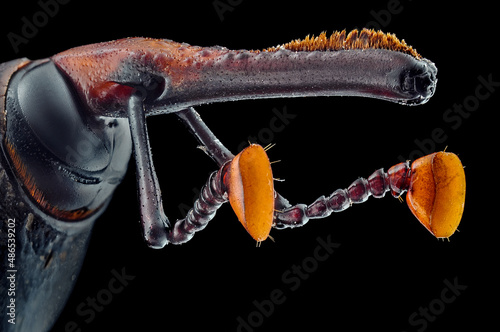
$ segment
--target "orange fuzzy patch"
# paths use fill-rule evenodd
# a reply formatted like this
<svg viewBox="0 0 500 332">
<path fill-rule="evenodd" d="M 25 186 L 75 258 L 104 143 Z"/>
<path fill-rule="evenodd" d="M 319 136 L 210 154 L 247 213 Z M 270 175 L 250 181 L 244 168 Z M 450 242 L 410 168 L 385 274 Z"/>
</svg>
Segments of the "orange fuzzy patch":
<svg viewBox="0 0 500 332">
<path fill-rule="evenodd" d="M 321 33 L 318 37 L 308 36 L 303 39 L 298 39 L 279 46 L 266 49 L 265 51 L 276 51 L 280 49 L 286 49 L 294 51 L 333 51 L 359 49 L 386 49 L 405 53 L 413 56 L 418 59 L 422 58 L 417 51 L 407 44 L 404 40 L 400 40 L 393 34 L 363 28 L 360 32 L 353 30 L 346 35 L 346 30 L 333 32 L 328 38 L 325 32 Z"/>
</svg>

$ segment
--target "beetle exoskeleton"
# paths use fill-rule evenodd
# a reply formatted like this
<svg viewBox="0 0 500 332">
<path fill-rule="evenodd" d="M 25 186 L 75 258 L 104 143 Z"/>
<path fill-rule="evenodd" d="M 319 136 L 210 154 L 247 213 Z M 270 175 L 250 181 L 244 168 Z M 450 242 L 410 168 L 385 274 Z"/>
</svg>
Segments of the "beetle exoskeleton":
<svg viewBox="0 0 500 332">
<path fill-rule="evenodd" d="M 49 330 L 67 299 L 80 268 L 94 221 L 105 209 L 125 173 L 133 149 L 136 165 L 141 221 L 144 237 L 149 247 L 160 248 L 168 243 L 179 244 L 188 241 L 212 219 L 217 209 L 228 199 L 243 226 L 254 239 L 260 242 L 268 238 L 270 229 L 302 226 L 311 218 L 322 218 L 365 200 L 371 195 L 381 197 L 385 191 L 402 192 L 407 189 L 407 164 L 397 167 L 388 176 L 397 180 L 386 184 L 387 175 L 381 170 L 368 180 L 358 180 L 346 190 L 338 190 L 328 198 L 321 197 L 309 207 L 304 204 L 291 206 L 286 199 L 274 191 L 271 167 L 264 149 L 253 144 L 234 158 L 205 125 L 192 107 L 208 103 L 263 98 L 323 96 L 364 96 L 410 105 L 425 104 L 435 92 L 437 70 L 434 64 L 391 34 L 364 29 L 310 38 L 259 51 L 231 50 L 221 47 L 198 47 L 163 39 L 133 38 L 77 47 L 38 61 L 22 59 L 0 64 L 0 133 L 1 137 L 0 170 L 0 212 L 15 223 L 16 263 L 12 269 L 17 268 L 16 313 L 18 322 L 15 326 L 5 321 L 8 298 L 5 292 L 0 292 L 0 316 L 4 317 L 0 330 Z M 176 112 L 221 168 L 212 173 L 193 207 L 185 218 L 170 224 L 163 210 L 160 186 L 155 172 L 145 117 Z M 436 198 L 432 204 L 431 219 L 428 223 L 432 227 L 445 213 L 442 198 Z M 0 231 L 0 253 L 6 258 L 6 234 Z M 420 196 L 416 182 L 412 199 L 417 201 Z M 7 278 L 1 278 L 0 290 L 6 288 Z M 448 179 L 439 170 L 438 179 Z M 438 167 L 440 158 L 434 158 Z"/>
<path fill-rule="evenodd" d="M 105 210 L 115 189 L 125 174 L 132 149 L 130 132 L 127 119 L 90 116 L 82 104 L 71 83 L 50 59 L 35 61 L 21 59 L 0 65 L 0 99 L 2 106 L 0 121 L 1 146 L 0 161 L 0 192 L 2 199 L 0 210 L 2 217 L 13 221 L 15 238 L 9 238 L 9 245 L 15 245 L 15 258 L 9 267 L 16 275 L 16 324 L 10 324 L 5 318 L 0 324 L 0 330 L 45 331 L 50 329 L 63 307 L 71 291 L 86 253 L 87 245 L 94 221 Z M 7 291 L 2 291 L 0 297 L 1 307 L 0 315 L 6 318 Z M 5 232 L 0 232 L 0 250 L 4 259 L 7 254 Z M 6 290 L 6 278 L 1 279 L 0 289 Z"/>
</svg>

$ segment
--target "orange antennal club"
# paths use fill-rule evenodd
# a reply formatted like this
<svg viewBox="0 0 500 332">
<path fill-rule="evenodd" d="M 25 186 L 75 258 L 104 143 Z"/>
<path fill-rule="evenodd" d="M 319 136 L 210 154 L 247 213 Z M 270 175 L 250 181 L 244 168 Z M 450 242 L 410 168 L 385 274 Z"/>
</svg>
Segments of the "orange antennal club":
<svg viewBox="0 0 500 332">
<path fill-rule="evenodd" d="M 272 172 L 269 160 L 265 151 L 260 145 L 252 144 L 239 153 L 231 162 L 227 173 L 224 179 L 224 182 L 228 190 L 229 201 L 233 209 L 241 223 L 250 235 L 257 241 L 263 241 L 268 238 L 273 221 L 274 207 L 274 189 Z"/>
<path fill-rule="evenodd" d="M 441 152 L 437 152 L 415 160 L 412 165 L 410 187 L 406 198 L 408 206 L 417 219 L 437 238 L 449 238 L 456 230 L 461 220 L 464 208 L 465 198 L 465 173 L 461 162 L 457 155 L 451 153 Z"/>
</svg>

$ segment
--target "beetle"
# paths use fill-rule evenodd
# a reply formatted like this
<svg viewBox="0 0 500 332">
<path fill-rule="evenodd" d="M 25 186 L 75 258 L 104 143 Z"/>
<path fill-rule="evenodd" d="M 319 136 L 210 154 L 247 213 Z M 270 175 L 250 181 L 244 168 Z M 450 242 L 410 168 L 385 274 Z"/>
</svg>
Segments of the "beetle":
<svg viewBox="0 0 500 332">
<path fill-rule="evenodd" d="M 230 50 L 223 47 L 199 47 L 162 39 L 130 38 L 73 48 L 42 60 L 17 59 L 0 65 L 0 100 L 2 107 L 0 126 L 2 152 L 0 166 L 1 213 L 12 232 L 1 231 L 2 260 L 11 264 L 7 270 L 15 279 L 15 296 L 8 295 L 10 284 L 6 277 L 0 281 L 2 329 L 10 330 L 49 330 L 61 311 L 69 295 L 85 254 L 92 226 L 108 205 L 114 191 L 124 176 L 130 156 L 134 155 L 143 237 L 150 248 L 162 248 L 168 243 L 179 244 L 190 240 L 196 231 L 203 229 L 223 202 L 230 201 L 244 227 L 258 242 L 266 239 L 269 231 L 250 225 L 261 222 L 260 215 L 252 222 L 246 207 L 266 204 L 267 227 L 283 228 L 304 225 L 308 210 L 304 204 L 292 206 L 268 184 L 268 172 L 262 181 L 254 180 L 263 172 L 257 171 L 249 179 L 263 184 L 265 195 L 259 190 L 249 195 L 242 173 L 253 167 L 253 153 L 232 155 L 207 127 L 193 107 L 208 103 L 261 98 L 327 96 L 357 96 L 381 99 L 405 105 L 422 105 L 435 93 L 437 69 L 434 64 L 392 34 L 364 29 L 335 32 L 328 37 L 325 33 L 260 51 Z M 220 167 L 213 173 L 186 218 L 170 223 L 163 210 L 160 189 L 154 168 L 145 121 L 146 117 L 175 112 L 201 143 L 205 151 Z M 257 151 L 258 169 L 269 169 L 260 149 L 250 146 L 246 151 Z M 317 212 L 316 217 L 325 217 L 332 212 L 319 211 L 325 200 L 320 198 L 313 206 Z M 15 302 L 14 317 L 9 316 L 8 304 Z M 14 255 L 8 256 L 8 243 L 14 243 Z M 262 196 L 275 198 L 270 205 L 270 199 L 249 203 Z M 350 206 L 354 197 L 346 194 Z M 364 199 L 374 192 L 369 191 L 363 195 Z M 384 186 L 384 192 L 396 187 Z M 390 177 L 376 173 L 383 179 Z M 402 190 L 408 189 L 408 180 Z"/>
</svg>

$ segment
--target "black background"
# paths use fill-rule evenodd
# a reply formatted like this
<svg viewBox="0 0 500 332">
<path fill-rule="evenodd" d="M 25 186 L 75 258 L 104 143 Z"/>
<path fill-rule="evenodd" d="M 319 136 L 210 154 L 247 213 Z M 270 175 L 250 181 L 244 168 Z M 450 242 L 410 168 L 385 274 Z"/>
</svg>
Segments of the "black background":
<svg viewBox="0 0 500 332">
<path fill-rule="evenodd" d="M 443 120 L 446 110 L 473 99 L 480 77 L 500 82 L 500 74 L 496 59 L 495 6 L 482 1 L 440 4 L 434 1 L 379 1 L 230 1 L 232 9 L 219 17 L 211 1 L 72 1 L 59 7 L 58 11 L 16 54 L 7 37 L 8 32 L 21 33 L 23 15 L 29 19 L 42 8 L 34 1 L 20 3 L 1 13 L 1 62 L 23 56 L 33 59 L 43 58 L 72 47 L 130 36 L 159 37 L 201 46 L 221 45 L 233 49 L 260 49 L 325 31 L 358 28 L 375 23 L 385 31 L 394 32 L 437 65 L 439 82 L 435 96 L 424 106 L 408 107 L 376 100 L 349 98 L 280 99 L 207 105 L 197 108 L 206 122 L 231 151 L 269 126 L 275 108 L 296 115 L 282 131 L 273 133 L 270 160 L 282 160 L 273 166 L 275 177 L 287 180 L 276 184 L 276 189 L 293 203 L 312 203 L 316 197 L 347 186 L 359 176 L 367 177 L 376 169 L 399 163 L 398 157 L 415 157 L 421 141 L 429 153 L 446 148 L 458 154 L 466 167 L 467 195 L 464 215 L 459 230 L 449 241 L 437 241 L 417 221 L 405 205 L 392 198 L 374 199 L 323 220 L 312 221 L 301 229 L 271 232 L 276 242 L 266 241 L 257 249 L 228 206 L 222 207 L 208 227 L 187 244 L 152 250 L 143 243 L 139 226 L 133 164 L 105 214 L 96 223 L 86 259 L 74 291 L 53 331 L 64 331 L 67 323 L 73 321 L 84 331 L 119 330 L 139 324 L 144 328 L 174 331 L 208 329 L 222 331 L 236 331 L 239 318 L 257 317 L 254 301 L 266 303 L 272 291 L 281 291 L 287 299 L 260 321 L 253 320 L 253 331 L 292 330 L 355 331 L 376 329 L 386 331 L 451 331 L 468 325 L 482 331 L 494 322 L 493 314 L 498 310 L 497 227 L 496 200 L 498 145 L 497 135 L 499 87 L 459 124 Z M 171 221 L 180 217 L 179 204 L 191 205 L 196 189 L 201 187 L 216 165 L 195 147 L 197 143 L 172 114 L 148 119 L 156 167 L 163 192 L 166 212 Z M 76 311 L 78 305 L 107 287 L 115 269 L 136 277 L 88 323 Z M 293 292 L 282 277 L 296 265 L 311 261 L 319 236 L 341 245 L 324 262 L 319 262 Z M 434 319 L 414 327 L 408 317 L 431 304 L 438 308 L 442 290 L 453 280 L 468 287 Z M 436 127 L 445 132 L 446 140 L 432 145 L 428 142 Z"/>
</svg>

